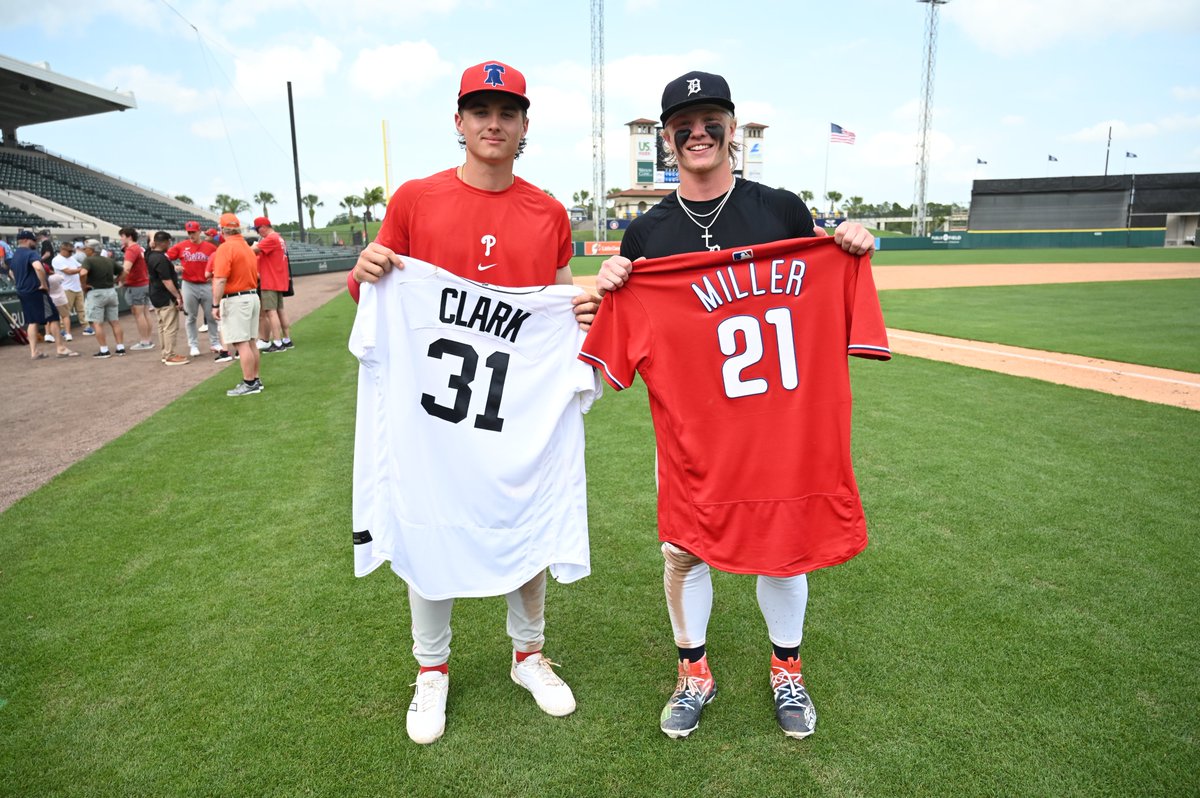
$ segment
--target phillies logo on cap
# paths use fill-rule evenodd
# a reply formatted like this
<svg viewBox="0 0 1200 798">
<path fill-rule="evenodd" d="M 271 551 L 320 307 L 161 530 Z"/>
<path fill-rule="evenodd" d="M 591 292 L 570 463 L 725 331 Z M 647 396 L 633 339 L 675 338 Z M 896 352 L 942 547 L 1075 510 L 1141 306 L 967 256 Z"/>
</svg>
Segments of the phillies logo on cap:
<svg viewBox="0 0 1200 798">
<path fill-rule="evenodd" d="M 503 76 L 505 69 L 503 65 L 496 63 L 488 63 L 483 66 L 486 76 L 484 80 L 485 85 L 497 87 L 504 85 Z"/>
</svg>

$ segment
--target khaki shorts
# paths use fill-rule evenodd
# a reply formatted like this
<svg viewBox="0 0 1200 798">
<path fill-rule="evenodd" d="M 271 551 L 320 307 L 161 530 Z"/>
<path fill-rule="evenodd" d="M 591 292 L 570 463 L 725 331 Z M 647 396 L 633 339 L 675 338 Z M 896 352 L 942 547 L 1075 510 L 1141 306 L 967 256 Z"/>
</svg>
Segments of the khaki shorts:
<svg viewBox="0 0 1200 798">
<path fill-rule="evenodd" d="M 263 311 L 282 310 L 284 306 L 284 298 L 281 291 L 264 290 L 261 291 L 261 308 Z"/>
<path fill-rule="evenodd" d="M 246 294 L 222 298 L 220 305 L 220 324 L 221 334 L 226 344 L 233 344 L 256 339 L 258 334 L 260 303 L 259 297 L 255 294 Z"/>
</svg>

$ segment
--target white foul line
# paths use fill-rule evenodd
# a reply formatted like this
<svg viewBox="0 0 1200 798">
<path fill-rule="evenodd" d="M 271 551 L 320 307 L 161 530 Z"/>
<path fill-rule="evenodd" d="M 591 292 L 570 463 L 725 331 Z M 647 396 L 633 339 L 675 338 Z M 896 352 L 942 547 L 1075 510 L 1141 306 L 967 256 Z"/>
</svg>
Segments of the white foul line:
<svg viewBox="0 0 1200 798">
<path fill-rule="evenodd" d="M 1074 363 L 1047 358 L 1014 353 L 998 350 L 933 340 L 889 332 L 889 338 L 905 340 L 930 345 L 982 353 L 990 355 L 1020 359 L 1055 365 L 1095 371 L 1120 376 L 1125 376 L 1181 385 L 1194 388 L 1200 388 L 1200 382 L 1194 382 L 1154 376 L 1116 369 Z"/>
</svg>

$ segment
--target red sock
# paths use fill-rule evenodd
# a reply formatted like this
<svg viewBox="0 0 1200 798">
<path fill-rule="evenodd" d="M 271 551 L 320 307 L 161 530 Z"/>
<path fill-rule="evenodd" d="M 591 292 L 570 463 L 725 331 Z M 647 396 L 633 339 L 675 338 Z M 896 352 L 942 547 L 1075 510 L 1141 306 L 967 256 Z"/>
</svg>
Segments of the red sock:
<svg viewBox="0 0 1200 798">
<path fill-rule="evenodd" d="M 540 654 L 540 650 L 538 651 L 526 652 L 516 651 L 514 652 L 515 656 L 515 660 L 518 664 L 523 661 L 527 658 L 535 654 Z"/>
<path fill-rule="evenodd" d="M 443 674 L 448 675 L 448 662 L 435 666 L 419 666 L 419 673 L 423 673 L 435 671 L 440 672 Z"/>
</svg>

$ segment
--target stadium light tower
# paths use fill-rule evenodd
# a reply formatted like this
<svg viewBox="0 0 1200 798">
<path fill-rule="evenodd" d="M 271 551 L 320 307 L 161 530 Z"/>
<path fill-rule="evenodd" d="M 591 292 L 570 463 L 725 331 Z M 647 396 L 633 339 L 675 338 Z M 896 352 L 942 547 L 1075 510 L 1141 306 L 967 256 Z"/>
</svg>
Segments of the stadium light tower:
<svg viewBox="0 0 1200 798">
<path fill-rule="evenodd" d="M 934 74 L 938 17 L 938 6 L 946 4 L 949 0 L 917 0 L 917 2 L 928 5 L 925 34 L 925 55 L 922 85 L 922 99 L 919 120 L 919 159 L 917 165 L 916 184 L 912 235 L 923 236 L 927 234 L 926 194 L 928 174 L 928 136 L 931 123 Z"/>
<path fill-rule="evenodd" d="M 604 123 L 605 112 L 604 88 L 604 0 L 591 0 L 591 84 L 593 164 L 593 193 L 595 242 L 603 241 L 606 237 L 605 217 L 606 213 Z"/>
</svg>

